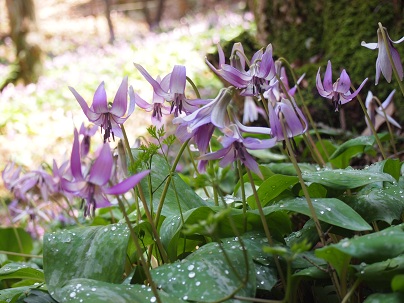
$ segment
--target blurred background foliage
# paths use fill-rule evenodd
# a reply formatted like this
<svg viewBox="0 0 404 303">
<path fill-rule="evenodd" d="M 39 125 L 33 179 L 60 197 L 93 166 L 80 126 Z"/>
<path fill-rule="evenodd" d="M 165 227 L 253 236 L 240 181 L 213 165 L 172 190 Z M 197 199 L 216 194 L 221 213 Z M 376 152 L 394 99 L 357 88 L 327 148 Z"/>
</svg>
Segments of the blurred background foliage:
<svg viewBox="0 0 404 303">
<path fill-rule="evenodd" d="M 4 83 L 1 95 L 0 130 L 2 162 L 11 158 L 25 165 L 31 165 L 41 159 L 49 162 L 52 157 L 65 157 L 70 147 L 61 143 L 70 141 L 73 125 L 78 127 L 85 119 L 66 86 L 73 86 L 90 102 L 95 88 L 102 81 L 106 82 L 107 94 L 111 98 L 122 76 L 128 75 L 133 86 L 146 99 L 151 97 L 151 90 L 133 66 L 133 62 L 141 63 L 154 76 L 169 73 L 174 64 L 186 64 L 188 74 L 200 88 L 203 96 L 214 97 L 222 84 L 207 68 L 203 60 L 206 54 L 211 61 L 217 60 L 215 44 L 221 42 L 228 57 L 234 42 L 242 42 L 248 54 L 272 42 L 275 56 L 287 59 L 295 69 L 296 75 L 307 74 L 301 86 L 303 95 L 317 123 L 337 128 L 342 126 L 359 134 L 366 126 L 358 101 L 347 104 L 340 115 L 334 113 L 331 105 L 318 95 L 315 86 L 315 76 L 320 66 L 323 75 L 328 60 L 332 61 L 335 81 L 341 70 L 346 69 L 354 85 L 358 86 L 366 76 L 370 79 L 360 94 L 364 100 L 369 89 L 383 101 L 396 84 L 388 84 L 383 77 L 378 85 L 374 87 L 376 52 L 362 47 L 360 41 L 375 42 L 378 21 L 387 28 L 392 39 L 397 41 L 403 34 L 404 1 L 396 0 L 309 0 L 305 1 L 287 0 L 247 0 L 243 1 L 219 0 L 32 0 L 0 0 L 0 83 Z M 142 126 L 150 117 L 138 110 L 132 126 L 133 140 L 145 133 Z M 404 112 L 401 95 L 395 94 L 396 118 L 401 123 Z M 32 56 L 34 64 L 23 63 Z M 399 52 L 403 53 L 403 45 L 397 45 Z"/>
</svg>

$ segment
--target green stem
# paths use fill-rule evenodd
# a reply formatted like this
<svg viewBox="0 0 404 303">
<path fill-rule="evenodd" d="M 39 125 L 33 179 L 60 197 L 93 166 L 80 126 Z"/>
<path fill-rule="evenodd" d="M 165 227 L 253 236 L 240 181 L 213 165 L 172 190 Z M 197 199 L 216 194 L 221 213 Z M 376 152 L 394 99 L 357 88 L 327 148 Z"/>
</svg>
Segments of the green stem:
<svg viewBox="0 0 404 303">
<path fill-rule="evenodd" d="M 41 255 L 36 255 L 21 253 L 6 251 L 0 250 L 0 255 L 3 254 L 8 255 L 19 256 L 27 258 L 43 258 L 43 256 Z"/>
<path fill-rule="evenodd" d="M 361 281 L 359 278 L 354 282 L 354 283 L 341 302 L 342 303 L 347 303 L 348 301 L 354 293 L 357 287 L 360 285 Z"/>
<path fill-rule="evenodd" d="M 382 102 L 376 97 L 373 99 L 375 99 L 378 105 L 381 109 L 383 113 L 390 135 L 390 142 L 393 148 L 393 151 L 394 155 L 397 155 L 398 152 L 397 151 L 395 142 L 394 138 L 394 134 L 392 129 L 391 124 L 388 119 L 386 109 L 385 110 L 382 106 Z"/>
<path fill-rule="evenodd" d="M 381 153 L 384 160 L 387 159 L 386 155 L 380 140 L 375 129 L 373 124 L 368 114 L 365 106 L 360 96 L 358 95 L 357 94 L 357 98 L 364 113 L 374 136 Z M 351 85 L 351 87 L 354 91 L 356 89 Z"/>
<path fill-rule="evenodd" d="M 378 25 L 382 35 L 384 43 L 385 49 L 386 47 L 388 57 L 392 67 L 394 75 L 397 81 L 403 96 L 404 96 L 404 86 L 399 76 L 393 60 L 392 55 L 390 49 L 390 42 L 387 37 L 385 29 L 379 21 Z"/>
<path fill-rule="evenodd" d="M 318 131 L 310 112 L 302 95 L 300 90 L 299 85 L 296 85 L 299 98 L 304 110 L 305 116 L 309 119 L 309 123 L 316 135 L 317 139 L 321 146 L 327 159 L 323 159 L 320 153 L 317 151 L 318 154 L 320 154 L 320 158 L 323 164 L 325 164 L 325 160 L 327 160 L 328 162 L 329 156 L 328 152 L 325 147 L 319 132 Z M 278 60 L 284 63 L 288 68 L 292 75 L 292 76 L 294 83 L 297 83 L 296 76 L 290 64 L 285 58 L 282 57 L 278 59 Z M 285 92 L 287 90 L 286 89 L 282 83 L 282 88 Z M 285 95 L 288 95 L 287 91 Z"/>
<path fill-rule="evenodd" d="M 171 168 L 161 195 L 156 213 L 155 219 L 155 223 L 156 225 L 159 221 L 160 217 L 164 203 L 164 201 L 168 192 L 168 191 L 172 177 L 175 172 L 178 163 L 181 158 L 183 153 L 187 146 L 190 140 L 191 139 L 187 139 L 182 145 L 177 155 Z M 182 213 L 180 213 L 180 215 L 183 221 Z"/>
<path fill-rule="evenodd" d="M 245 233 L 247 229 L 247 217 L 246 213 L 247 211 L 247 207 L 245 191 L 243 175 L 241 164 L 241 160 L 237 160 L 236 164 L 239 176 L 240 185 L 242 198 L 243 216 L 243 229 Z"/>
<path fill-rule="evenodd" d="M 12 217 L 9 211 L 9 209 L 7 205 L 4 200 L 5 199 L 1 199 L 1 201 L 5 210 L 6 210 L 7 214 L 8 217 L 17 241 L 20 252 L 23 253 L 24 250 L 23 249 L 22 242 L 19 234 L 17 228 L 13 222 Z"/>
<path fill-rule="evenodd" d="M 249 179 L 249 181 L 252 187 L 253 193 L 255 200 L 260 216 L 264 231 L 270 246 L 274 246 L 274 243 L 271 235 L 269 229 L 265 216 L 255 185 L 255 183 L 250 170 L 246 167 L 247 172 Z M 283 271 L 278 259 L 276 255 L 273 255 L 274 261 L 275 263 L 281 279 L 282 285 L 286 286 L 286 283 Z"/>
<path fill-rule="evenodd" d="M 127 214 L 123 203 L 121 199 L 117 196 L 118 203 L 121 210 L 123 214 L 131 236 L 136 248 L 136 252 L 138 256 L 139 260 L 142 265 L 143 269 L 148 280 L 150 286 L 157 300 L 157 302 L 161 303 L 162 302 L 159 296 L 159 293 L 150 273 L 148 265 L 143 256 L 142 249 L 141 245 L 140 245 L 138 236 L 137 235 L 132 227 L 131 223 Z"/>
<path fill-rule="evenodd" d="M 202 98 L 201 97 L 199 91 L 193 81 L 187 76 L 186 77 L 187 82 L 191 85 L 198 99 Z"/>
</svg>

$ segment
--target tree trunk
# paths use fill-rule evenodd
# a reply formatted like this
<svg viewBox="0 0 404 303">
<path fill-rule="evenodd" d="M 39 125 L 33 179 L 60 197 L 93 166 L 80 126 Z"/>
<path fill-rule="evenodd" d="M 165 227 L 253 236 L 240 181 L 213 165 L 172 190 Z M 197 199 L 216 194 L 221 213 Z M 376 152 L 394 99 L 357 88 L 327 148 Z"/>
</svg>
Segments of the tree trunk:
<svg viewBox="0 0 404 303">
<path fill-rule="evenodd" d="M 6 4 L 9 18 L 10 28 L 10 35 L 15 46 L 16 54 L 16 67 L 9 77 L 3 84 L 0 89 L 4 88 L 9 83 L 16 82 L 21 79 L 24 84 L 36 83 L 42 70 L 42 54 L 40 38 L 36 21 L 36 17 L 34 0 L 6 0 Z"/>
</svg>

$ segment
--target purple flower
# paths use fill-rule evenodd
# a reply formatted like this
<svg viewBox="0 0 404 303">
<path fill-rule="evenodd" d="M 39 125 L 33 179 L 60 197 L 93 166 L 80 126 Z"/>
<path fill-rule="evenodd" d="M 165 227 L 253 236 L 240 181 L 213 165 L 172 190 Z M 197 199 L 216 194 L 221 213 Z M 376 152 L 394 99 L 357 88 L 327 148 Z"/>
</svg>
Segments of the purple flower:
<svg viewBox="0 0 404 303">
<path fill-rule="evenodd" d="M 230 65 L 225 63 L 225 57 L 222 48 L 218 44 L 219 62 L 219 69 L 216 69 L 210 62 L 206 60 L 207 64 L 214 72 L 232 85 L 242 90 L 241 95 L 248 96 L 257 96 L 264 92 L 268 83 L 275 75 L 275 67 L 272 55 L 272 46 L 270 43 L 266 48 L 265 52 L 261 49 L 254 54 L 250 62 L 248 62 L 242 46 L 240 43 L 236 43 L 233 47 L 232 54 L 230 58 Z M 246 62 L 248 65 L 248 70 L 246 70 Z"/>
<path fill-rule="evenodd" d="M 63 181 L 63 188 L 77 196 L 83 198 L 86 203 L 84 209 L 84 216 L 94 214 L 96 207 L 105 207 L 110 205 L 107 195 L 119 195 L 127 192 L 140 182 L 142 178 L 149 174 L 149 170 L 144 171 L 132 176 L 117 184 L 111 187 L 107 187 L 108 183 L 111 179 L 113 171 L 113 157 L 108 143 L 104 143 L 97 158 L 93 163 L 87 173 L 83 174 L 80 155 L 80 150 L 77 130 L 74 131 L 74 140 L 71 157 L 71 171 L 73 178 L 72 182 L 65 179 Z"/>
<path fill-rule="evenodd" d="M 130 100 L 128 112 L 127 111 L 128 78 L 125 76 L 117 92 L 112 104 L 107 102 L 107 97 L 103 82 L 100 84 L 95 93 L 92 105 L 89 108 L 86 102 L 77 92 L 74 88 L 70 87 L 69 88 L 79 103 L 84 113 L 91 122 L 101 127 L 104 131 L 104 144 L 112 134 L 113 141 L 115 136 L 122 138 L 123 136 L 120 125 L 123 124 L 132 113 L 135 106 L 134 100 Z"/>
<path fill-rule="evenodd" d="M 258 114 L 260 114 L 265 117 L 265 111 L 256 104 L 253 97 L 249 96 L 246 96 L 244 101 L 243 120 L 243 124 L 251 123 L 257 120 L 258 120 Z"/>
<path fill-rule="evenodd" d="M 86 156 L 89 153 L 90 149 L 91 142 L 91 138 L 96 132 L 99 126 L 95 125 L 85 127 L 83 122 L 80 128 L 79 135 L 82 135 L 83 137 L 81 143 L 81 149 L 80 147 L 81 154 L 82 156 Z"/>
<path fill-rule="evenodd" d="M 151 118 L 152 124 L 158 126 L 156 127 L 161 127 L 162 123 L 162 118 L 163 114 L 166 115 L 170 114 L 170 107 L 164 105 L 165 99 L 153 91 L 153 97 L 151 105 L 143 99 L 137 94 L 133 90 L 131 86 L 129 92 L 130 97 L 134 99 L 136 105 L 147 111 L 152 111 L 152 115 Z M 161 84 L 160 76 L 155 80 L 160 84 Z"/>
<path fill-rule="evenodd" d="M 389 122 L 398 128 L 402 129 L 401 128 L 397 121 L 395 121 L 390 115 L 383 113 L 386 111 L 392 100 L 395 90 L 393 90 L 382 104 L 379 107 L 371 91 L 369 91 L 365 102 L 368 114 L 373 125 L 375 125 L 376 114 L 377 115 L 381 116 L 383 120 L 384 121 L 386 117 Z M 366 118 L 366 122 L 369 127 L 369 123 L 367 119 Z"/>
<path fill-rule="evenodd" d="M 375 84 L 377 85 L 380 77 L 380 73 L 382 73 L 387 81 L 387 82 L 391 83 L 392 71 L 392 67 L 384 41 L 382 33 L 380 28 L 378 28 L 377 33 L 378 39 L 378 43 L 367 43 L 362 40 L 361 45 L 365 47 L 373 50 L 378 48 L 378 56 L 376 62 L 376 75 Z M 401 82 L 403 78 L 403 68 L 400 57 L 398 51 L 394 47 L 392 43 L 398 44 L 404 41 L 404 37 L 394 42 L 389 36 L 386 29 L 382 28 L 385 32 L 388 39 L 387 43 L 392 57 L 393 62 L 397 71 L 397 72 Z"/>
<path fill-rule="evenodd" d="M 164 77 L 160 82 L 156 80 L 140 65 L 135 63 L 135 66 L 144 77 L 152 86 L 155 94 L 161 97 L 165 100 L 171 103 L 171 111 L 169 112 L 174 112 L 174 116 L 176 117 L 184 111 L 188 113 L 192 112 L 197 108 L 190 104 L 189 104 L 188 100 L 185 95 L 186 77 L 186 70 L 185 66 L 175 65 L 172 72 Z"/>
<path fill-rule="evenodd" d="M 280 79 L 283 85 L 286 90 L 286 92 L 283 91 L 283 87 L 280 84 L 279 80 L 275 77 L 270 81 L 268 86 L 263 94 L 264 98 L 269 99 L 272 103 L 279 102 L 283 98 L 293 97 L 297 89 L 297 87 L 303 79 L 305 75 L 304 74 L 299 78 L 294 87 L 290 88 L 285 68 L 282 66 L 280 60 L 275 62 L 276 73 Z"/>
<path fill-rule="evenodd" d="M 2 172 L 2 177 L 4 185 L 10 192 L 13 192 L 17 180 L 19 179 L 21 171 L 21 167 L 16 167 L 15 163 L 14 162 L 10 162 L 8 163 L 7 163 L 3 171 Z"/>
<path fill-rule="evenodd" d="M 273 106 L 270 101 L 268 104 L 269 118 L 271 130 L 271 135 L 277 138 L 278 141 L 285 140 L 284 135 L 282 127 L 282 120 L 289 138 L 302 134 L 307 131 L 308 125 L 307 121 L 303 113 L 297 106 L 293 99 L 291 100 L 283 98 L 280 102 L 276 102 Z"/>
<path fill-rule="evenodd" d="M 234 91 L 233 87 L 228 88 L 222 88 L 216 98 L 212 100 L 199 100 L 200 103 L 208 103 L 186 116 L 173 119 L 173 124 L 180 124 L 177 129 L 176 134 L 179 139 L 183 142 L 193 137 L 201 153 L 205 153 L 207 149 L 209 142 L 215 128 L 215 127 L 222 128 L 229 124 L 229 119 L 227 109 L 228 105 L 232 99 Z"/>
<path fill-rule="evenodd" d="M 364 85 L 368 79 L 368 77 L 364 80 L 356 91 L 352 93 L 350 91 L 351 82 L 349 77 L 345 69 L 342 71 L 340 76 L 334 84 L 332 82 L 332 70 L 331 63 L 332 62 L 328 61 L 327 68 L 324 77 L 323 83 L 321 82 L 320 71 L 321 67 L 319 68 L 316 79 L 316 85 L 319 93 L 323 98 L 331 99 L 335 109 L 335 111 L 338 111 L 339 107 L 344 104 L 352 100 L 357 95 Z"/>
<path fill-rule="evenodd" d="M 208 160 L 220 159 L 219 166 L 224 167 L 233 163 L 237 160 L 239 160 L 249 169 L 255 173 L 261 178 L 263 178 L 262 174 L 259 169 L 258 165 L 254 158 L 249 154 L 247 149 L 256 150 L 270 148 L 276 144 L 277 139 L 274 138 L 262 140 L 255 138 L 249 138 L 251 137 L 244 138 L 241 133 L 243 132 L 256 133 L 264 133 L 269 134 L 269 129 L 261 127 L 246 127 L 236 120 L 236 124 L 232 124 L 228 128 L 224 129 L 224 137 L 221 137 L 221 143 L 223 148 L 217 151 L 200 156 L 199 159 L 206 162 Z"/>
</svg>

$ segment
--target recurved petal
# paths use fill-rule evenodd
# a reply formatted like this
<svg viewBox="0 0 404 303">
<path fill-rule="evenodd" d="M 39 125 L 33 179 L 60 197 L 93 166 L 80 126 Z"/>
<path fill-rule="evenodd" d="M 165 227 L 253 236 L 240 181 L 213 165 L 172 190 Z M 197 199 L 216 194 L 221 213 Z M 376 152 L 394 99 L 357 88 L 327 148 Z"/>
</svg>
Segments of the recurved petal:
<svg viewBox="0 0 404 303">
<path fill-rule="evenodd" d="M 332 68 L 331 61 L 328 61 L 323 83 L 324 85 L 324 90 L 329 92 L 333 90 L 332 75 Z"/>
<path fill-rule="evenodd" d="M 365 84 L 367 82 L 368 78 L 366 78 L 361 84 L 358 88 L 359 89 L 355 90 L 352 94 L 340 94 L 341 105 L 342 104 L 344 104 L 350 101 L 355 97 L 357 96 L 357 95 Z"/>
<path fill-rule="evenodd" d="M 259 168 L 258 164 L 250 154 L 246 151 L 244 155 L 244 159 L 242 159 L 242 161 L 246 167 L 256 174 L 262 179 L 263 179 L 263 176 Z"/>
<path fill-rule="evenodd" d="M 107 97 L 106 92 L 104 86 L 104 82 L 101 82 L 101 83 L 98 87 L 94 95 L 93 101 L 92 108 L 94 111 L 94 112 L 99 114 L 106 113 L 109 111 L 107 101 Z"/>
<path fill-rule="evenodd" d="M 146 176 L 150 173 L 150 170 L 145 170 L 128 178 L 114 186 L 109 188 L 104 188 L 103 191 L 105 194 L 114 195 L 118 195 L 123 194 L 127 192 L 134 187 Z"/>
<path fill-rule="evenodd" d="M 335 89 L 338 93 L 342 93 L 344 94 L 350 91 L 351 81 L 345 69 L 341 72 L 341 74 L 339 79 L 337 82 L 336 89 Z"/>
<path fill-rule="evenodd" d="M 391 102 L 393 97 L 395 93 L 395 88 L 388 96 L 385 101 L 381 104 L 381 107 L 384 109 L 386 109 Z"/>
<path fill-rule="evenodd" d="M 362 41 L 361 44 L 361 46 L 363 46 L 370 49 L 374 50 L 374 49 L 378 48 L 378 43 L 367 43 L 364 41 Z"/>
<path fill-rule="evenodd" d="M 69 89 L 73 94 L 81 107 L 84 113 L 90 121 L 98 120 L 99 114 L 95 113 L 91 110 L 86 102 L 78 93 L 73 87 L 69 87 Z"/>
<path fill-rule="evenodd" d="M 119 117 L 121 117 L 125 115 L 127 108 L 128 82 L 128 78 L 129 77 L 125 76 L 122 81 L 118 90 L 115 96 L 110 112 Z"/>
<path fill-rule="evenodd" d="M 391 47 L 390 51 L 392 56 L 393 62 L 399 77 L 400 81 L 402 81 L 403 77 L 403 67 L 401 61 L 400 56 L 397 50 L 393 47 Z"/>
<path fill-rule="evenodd" d="M 321 68 L 319 68 L 316 78 L 316 86 L 319 93 L 322 97 L 328 98 L 330 94 L 331 92 L 332 94 L 332 90 L 330 91 L 326 91 L 324 88 L 321 80 L 320 71 Z"/>
<path fill-rule="evenodd" d="M 185 66 L 177 65 L 175 65 L 171 74 L 170 81 L 170 92 L 173 93 L 184 94 L 185 90 L 186 80 L 186 70 Z"/>
<path fill-rule="evenodd" d="M 143 76 L 152 86 L 154 90 L 157 94 L 161 96 L 164 96 L 168 93 L 163 90 L 158 82 L 154 79 L 151 76 L 141 65 L 134 63 L 135 66 Z"/>
<path fill-rule="evenodd" d="M 99 155 L 92 165 L 90 172 L 89 178 L 88 180 L 92 183 L 101 186 L 105 185 L 109 180 L 111 176 L 112 168 L 113 164 L 113 160 L 110 148 L 108 143 L 104 143 L 101 150 Z"/>
<path fill-rule="evenodd" d="M 81 166 L 80 147 L 79 142 L 77 129 L 75 129 L 74 132 L 74 138 L 71 156 L 70 164 L 72 176 L 77 180 L 83 180 L 83 178 Z"/>
</svg>

